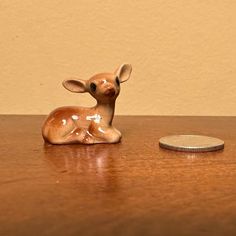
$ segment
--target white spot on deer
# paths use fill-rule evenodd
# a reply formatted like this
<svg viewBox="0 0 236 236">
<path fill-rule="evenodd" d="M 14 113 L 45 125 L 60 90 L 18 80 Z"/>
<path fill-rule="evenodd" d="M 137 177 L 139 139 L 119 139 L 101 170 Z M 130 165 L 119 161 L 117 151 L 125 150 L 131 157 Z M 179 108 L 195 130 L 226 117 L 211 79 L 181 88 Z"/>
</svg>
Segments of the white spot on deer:
<svg viewBox="0 0 236 236">
<path fill-rule="evenodd" d="M 96 114 L 92 116 L 88 116 L 87 115 L 86 120 L 94 121 L 96 123 L 100 123 L 101 118 L 102 119 L 100 115 Z"/>
<path fill-rule="evenodd" d="M 79 119 L 80 118 L 76 115 L 72 115 L 72 118 L 74 121 Z"/>
</svg>

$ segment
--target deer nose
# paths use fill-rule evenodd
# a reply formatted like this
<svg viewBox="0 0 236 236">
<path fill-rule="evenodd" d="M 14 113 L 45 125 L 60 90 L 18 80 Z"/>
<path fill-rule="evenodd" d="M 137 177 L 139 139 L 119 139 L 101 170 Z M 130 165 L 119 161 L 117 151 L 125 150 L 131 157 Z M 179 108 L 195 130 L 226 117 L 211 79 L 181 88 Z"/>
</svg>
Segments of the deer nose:
<svg viewBox="0 0 236 236">
<path fill-rule="evenodd" d="M 108 87 L 110 88 L 107 88 L 104 94 L 107 96 L 109 96 L 113 97 L 115 94 L 116 93 L 114 88 L 112 87 Z"/>
</svg>

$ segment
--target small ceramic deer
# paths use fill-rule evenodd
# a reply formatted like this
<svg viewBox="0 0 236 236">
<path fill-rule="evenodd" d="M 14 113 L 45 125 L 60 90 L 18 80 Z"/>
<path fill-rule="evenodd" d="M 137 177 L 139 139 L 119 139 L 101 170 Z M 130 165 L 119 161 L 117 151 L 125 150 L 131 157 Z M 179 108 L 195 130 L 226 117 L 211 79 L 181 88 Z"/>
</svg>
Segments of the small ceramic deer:
<svg viewBox="0 0 236 236">
<path fill-rule="evenodd" d="M 120 84 L 128 80 L 130 76 L 132 69 L 131 65 L 127 64 L 123 64 L 113 73 L 103 73 L 95 75 L 87 80 L 75 79 L 77 80 L 65 80 L 62 85 L 71 92 L 80 93 L 89 92 L 97 101 L 97 105 L 91 108 L 70 106 L 58 108 L 50 113 L 45 122 L 42 129 L 42 134 L 45 141 L 54 144 L 67 144 L 78 143 L 85 144 L 108 143 L 118 143 L 121 139 L 121 134 L 117 129 L 112 126 L 112 122 L 115 108 L 115 102 L 120 90 Z"/>
</svg>

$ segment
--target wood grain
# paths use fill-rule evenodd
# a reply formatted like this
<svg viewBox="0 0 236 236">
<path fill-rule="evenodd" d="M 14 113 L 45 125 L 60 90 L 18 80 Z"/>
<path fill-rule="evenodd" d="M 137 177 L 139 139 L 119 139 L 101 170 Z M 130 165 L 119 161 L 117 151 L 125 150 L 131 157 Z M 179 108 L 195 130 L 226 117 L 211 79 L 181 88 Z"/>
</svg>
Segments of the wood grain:
<svg viewBox="0 0 236 236">
<path fill-rule="evenodd" d="M 40 130 L 44 117 L 40 116 L 0 116 L 1 141 L 0 146 L 0 235 L 70 235 L 209 235 L 236 235 L 236 117 L 115 117 L 115 126 L 123 132 L 122 144 L 103 144 L 90 146 L 76 145 L 55 146 L 49 145 L 44 145 Z M 158 141 L 160 137 L 171 134 L 190 134 L 188 133 L 213 136 L 223 139 L 225 143 L 225 150 L 216 152 L 195 154 L 170 151 L 159 148 Z"/>
</svg>

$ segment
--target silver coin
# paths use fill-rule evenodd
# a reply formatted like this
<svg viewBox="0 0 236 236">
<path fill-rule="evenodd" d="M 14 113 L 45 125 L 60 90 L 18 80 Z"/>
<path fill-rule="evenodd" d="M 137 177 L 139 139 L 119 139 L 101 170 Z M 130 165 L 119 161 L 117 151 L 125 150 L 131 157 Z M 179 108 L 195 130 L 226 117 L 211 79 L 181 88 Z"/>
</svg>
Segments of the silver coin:
<svg viewBox="0 0 236 236">
<path fill-rule="evenodd" d="M 171 150 L 179 151 L 194 152 L 204 152 L 215 151 L 220 150 L 224 148 L 224 141 L 221 141 L 223 140 L 217 138 L 199 135 L 174 135 L 170 136 L 162 137 L 159 141 L 159 143 L 160 147 Z"/>
</svg>

